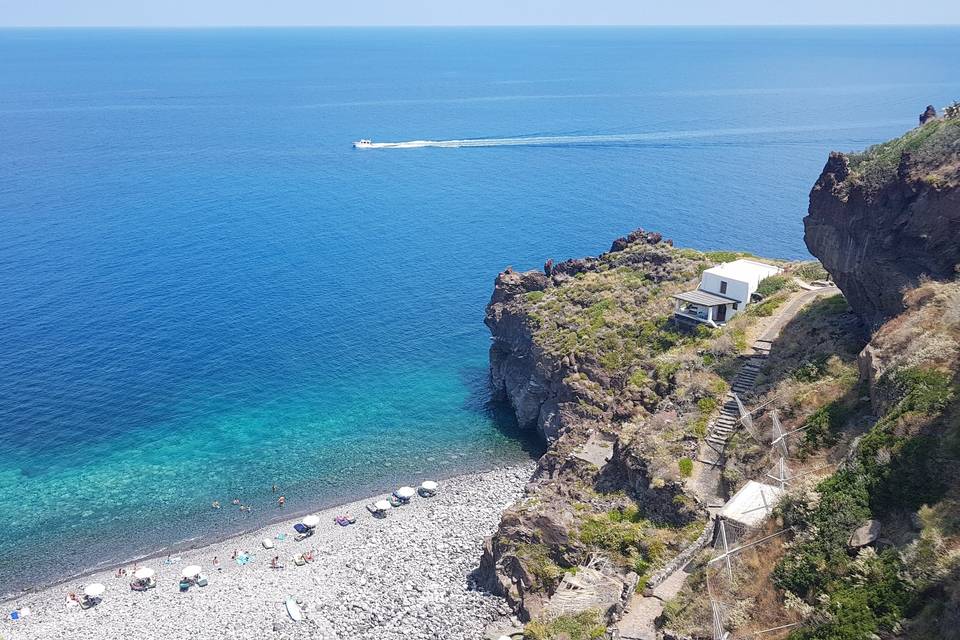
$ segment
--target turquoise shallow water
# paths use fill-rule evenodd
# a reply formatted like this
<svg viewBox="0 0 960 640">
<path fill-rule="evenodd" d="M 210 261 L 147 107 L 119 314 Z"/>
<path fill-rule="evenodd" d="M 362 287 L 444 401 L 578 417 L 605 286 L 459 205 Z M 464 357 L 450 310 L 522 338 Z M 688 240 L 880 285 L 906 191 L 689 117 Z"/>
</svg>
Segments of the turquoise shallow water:
<svg viewBox="0 0 960 640">
<path fill-rule="evenodd" d="M 708 30 L 699 29 L 305 30 L 0 30 L 0 510 L 8 521 L 0 533 L 0 593 L 184 541 L 222 535 L 278 517 L 269 486 L 278 483 L 296 511 L 391 487 L 401 479 L 440 476 L 524 458 L 535 448 L 487 404 L 484 308 L 498 270 L 603 251 L 613 238 L 639 226 L 661 230 L 681 244 L 703 248 L 738 248 L 785 258 L 804 257 L 801 221 L 808 191 L 831 149 L 857 149 L 911 127 L 923 106 L 960 98 L 960 31 L 953 29 Z M 434 140 L 438 145 L 354 152 L 349 142 L 361 137 L 394 142 Z M 208 506 L 236 496 L 253 505 L 252 515 Z"/>
</svg>

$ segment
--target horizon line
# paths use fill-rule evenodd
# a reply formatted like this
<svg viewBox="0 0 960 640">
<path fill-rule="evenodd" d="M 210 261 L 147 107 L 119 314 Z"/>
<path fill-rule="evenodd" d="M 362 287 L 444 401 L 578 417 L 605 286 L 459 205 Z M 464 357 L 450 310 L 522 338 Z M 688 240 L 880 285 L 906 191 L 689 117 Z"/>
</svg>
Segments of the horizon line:
<svg viewBox="0 0 960 640">
<path fill-rule="evenodd" d="M 135 24 L 48 25 L 44 24 L 22 24 L 0 25 L 0 30 L 7 29 L 317 29 L 328 28 L 345 29 L 349 28 L 362 29 L 368 28 L 385 29 L 419 28 L 428 29 L 471 28 L 489 29 L 504 28 L 556 28 L 579 29 L 602 28 L 687 28 L 695 29 L 710 28 L 919 28 L 947 28 L 960 27 L 960 23 L 914 23 L 789 23 L 695 24 L 691 23 L 582 24 L 547 23 L 475 24 L 414 24 L 279 24 L 161 24 L 157 25 Z"/>
</svg>

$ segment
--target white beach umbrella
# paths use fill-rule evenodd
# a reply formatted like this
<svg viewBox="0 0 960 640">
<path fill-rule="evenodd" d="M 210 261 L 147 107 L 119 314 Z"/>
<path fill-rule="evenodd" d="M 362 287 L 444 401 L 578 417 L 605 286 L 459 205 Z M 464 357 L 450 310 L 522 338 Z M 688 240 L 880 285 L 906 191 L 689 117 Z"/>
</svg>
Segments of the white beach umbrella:
<svg viewBox="0 0 960 640">
<path fill-rule="evenodd" d="M 184 568 L 182 572 L 182 576 L 186 578 L 193 578 L 202 572 L 202 567 L 198 565 L 191 565 Z"/>
<path fill-rule="evenodd" d="M 105 585 L 98 583 L 92 583 L 94 584 L 87 585 L 84 590 L 84 594 L 89 597 L 93 598 L 97 598 L 101 596 L 105 591 Z"/>
<path fill-rule="evenodd" d="M 311 528 L 315 527 L 319 524 L 320 520 L 319 516 L 315 515 L 309 515 L 303 518 L 302 523 L 306 526 Z"/>
<path fill-rule="evenodd" d="M 386 499 L 381 499 L 374 504 L 375 509 L 381 511 L 385 511 L 390 510 L 392 506 L 389 501 L 385 500 Z"/>
<path fill-rule="evenodd" d="M 399 488 L 396 492 L 397 496 L 402 499 L 408 499 L 413 497 L 416 493 L 415 489 L 408 486 L 404 486 Z"/>
<path fill-rule="evenodd" d="M 155 575 L 155 571 L 153 569 L 144 567 L 136 570 L 133 575 L 135 579 L 140 580 L 147 580 L 151 578 Z"/>
<path fill-rule="evenodd" d="M 434 481 L 426 480 L 421 485 L 421 489 L 428 492 L 436 492 L 438 488 L 438 484 Z"/>
</svg>

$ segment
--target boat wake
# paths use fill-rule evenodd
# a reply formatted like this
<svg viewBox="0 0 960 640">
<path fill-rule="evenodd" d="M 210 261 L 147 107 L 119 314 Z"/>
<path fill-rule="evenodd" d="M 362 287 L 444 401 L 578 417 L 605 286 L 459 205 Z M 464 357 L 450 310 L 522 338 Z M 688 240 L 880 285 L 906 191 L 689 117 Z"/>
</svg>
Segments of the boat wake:
<svg viewBox="0 0 960 640">
<path fill-rule="evenodd" d="M 495 138 L 458 139 L 446 140 L 417 140 L 397 142 L 372 142 L 363 144 L 364 148 L 377 149 L 454 148 L 479 147 L 589 145 L 609 145 L 733 136 L 758 135 L 812 132 L 825 132 L 882 127 L 903 126 L 903 121 L 888 122 L 855 123 L 833 126 L 766 127 L 668 131 L 624 134 L 534 136 Z"/>
</svg>

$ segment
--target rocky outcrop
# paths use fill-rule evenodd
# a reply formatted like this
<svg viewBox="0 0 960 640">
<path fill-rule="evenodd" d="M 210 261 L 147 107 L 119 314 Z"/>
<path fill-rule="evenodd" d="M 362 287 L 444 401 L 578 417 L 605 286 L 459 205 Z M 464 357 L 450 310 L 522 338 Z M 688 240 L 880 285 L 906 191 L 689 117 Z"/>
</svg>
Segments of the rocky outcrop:
<svg viewBox="0 0 960 640">
<path fill-rule="evenodd" d="M 936 109 L 932 105 L 928 105 L 923 113 L 919 117 L 919 124 L 922 125 L 937 117 Z"/>
<path fill-rule="evenodd" d="M 666 469 L 653 457 L 664 454 L 659 429 L 673 422 L 655 419 L 661 412 L 676 416 L 676 411 L 662 409 L 680 366 L 656 373 L 652 346 L 627 365 L 604 360 L 604 354 L 621 351 L 621 342 L 601 349 L 573 348 L 552 339 L 566 330 L 594 346 L 616 337 L 621 328 L 634 344 L 636 326 L 645 325 L 652 344 L 671 309 L 669 291 L 688 286 L 706 264 L 703 255 L 677 250 L 659 234 L 638 230 L 614 241 L 609 252 L 595 257 L 545 263 L 543 270 L 519 273 L 509 268 L 498 275 L 485 320 L 493 339 L 490 351 L 490 378 L 495 397 L 511 406 L 521 427 L 537 429 L 549 445 L 525 493 L 525 499 L 504 513 L 497 533 L 486 542 L 477 577 L 480 584 L 505 598 L 523 621 L 569 611 L 584 603 L 615 619 L 639 578 L 621 558 L 613 562 L 581 533 L 587 520 L 603 523 L 610 513 L 629 509 L 641 513 L 651 529 L 664 526 L 663 554 L 677 554 L 688 542 L 678 533 L 695 521 L 706 521 L 706 511 L 685 489 L 675 471 L 678 452 L 670 449 Z M 611 315 L 600 324 L 607 333 L 587 335 L 590 319 L 601 317 L 604 310 Z M 628 379 L 639 372 L 635 379 L 650 382 L 628 384 Z"/>
<path fill-rule="evenodd" d="M 925 124 L 901 138 L 870 149 L 861 154 L 832 153 L 810 195 L 809 213 L 804 219 L 806 245 L 830 273 L 852 307 L 872 329 L 903 310 L 903 291 L 917 285 L 922 278 L 945 279 L 954 277 L 960 258 L 960 120 L 928 119 Z"/>
<path fill-rule="evenodd" d="M 538 327 L 530 315 L 525 296 L 564 284 L 584 273 L 623 266 L 642 267 L 647 281 L 656 284 L 675 278 L 677 269 L 669 253 L 645 248 L 672 247 L 672 241 L 663 239 L 661 234 L 640 229 L 614 241 L 610 252 L 594 257 L 567 260 L 559 263 L 547 260 L 543 273 L 534 271 L 520 273 L 508 268 L 497 277 L 492 297 L 486 311 L 485 323 L 491 331 L 493 341 L 489 353 L 491 383 L 495 398 L 510 404 L 521 428 L 537 428 L 546 441 L 554 441 L 571 423 L 606 417 L 596 414 L 613 412 L 614 407 L 602 408 L 603 398 L 589 397 L 592 409 L 585 414 L 581 402 L 590 391 L 567 380 L 570 374 L 584 373 L 603 387 L 609 382 L 609 373 L 589 359 L 580 360 L 573 354 L 547 353 L 533 338 Z"/>
</svg>

